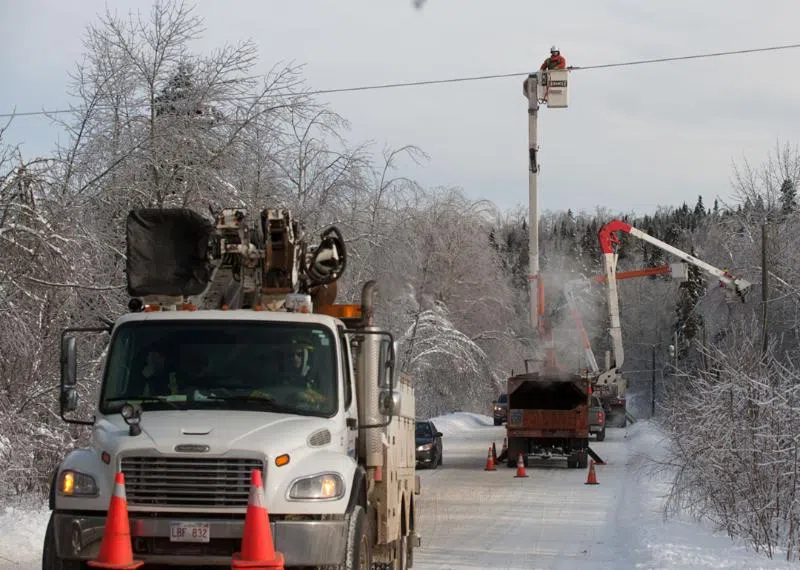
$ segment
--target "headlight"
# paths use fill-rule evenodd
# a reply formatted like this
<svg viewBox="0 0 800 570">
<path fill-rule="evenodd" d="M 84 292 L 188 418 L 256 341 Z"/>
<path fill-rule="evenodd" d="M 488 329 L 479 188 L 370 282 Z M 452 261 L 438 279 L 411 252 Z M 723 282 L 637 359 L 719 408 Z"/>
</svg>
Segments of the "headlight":
<svg viewBox="0 0 800 570">
<path fill-rule="evenodd" d="M 89 475 L 75 471 L 70 470 L 66 470 L 61 473 L 59 478 L 58 489 L 61 495 L 70 496 L 96 496 L 99 492 L 95 481 L 93 477 Z"/>
<path fill-rule="evenodd" d="M 433 444 L 432 442 L 430 443 L 424 444 L 417 447 L 417 451 L 427 451 L 432 449 L 433 448 Z"/>
<path fill-rule="evenodd" d="M 495 412 L 499 412 L 503 409 L 499 406 L 495 406 L 494 409 Z"/>
<path fill-rule="evenodd" d="M 294 482 L 290 490 L 289 497 L 290 500 L 334 500 L 342 498 L 345 493 L 345 487 L 341 476 L 335 473 L 326 473 L 318 475 L 300 479 Z"/>
</svg>

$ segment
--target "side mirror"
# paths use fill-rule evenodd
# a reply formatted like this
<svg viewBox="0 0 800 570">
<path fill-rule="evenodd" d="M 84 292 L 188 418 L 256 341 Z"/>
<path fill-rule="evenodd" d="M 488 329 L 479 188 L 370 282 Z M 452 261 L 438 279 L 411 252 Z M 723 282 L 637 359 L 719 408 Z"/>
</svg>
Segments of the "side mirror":
<svg viewBox="0 0 800 570">
<path fill-rule="evenodd" d="M 439 438 L 443 437 L 443 433 L 441 432 L 436 432 L 435 435 L 435 437 L 439 437 Z"/>
<path fill-rule="evenodd" d="M 76 411 L 78 403 L 78 393 L 75 387 L 65 387 L 61 392 L 60 402 L 62 414 L 68 412 Z"/>
<path fill-rule="evenodd" d="M 400 392 L 391 390 L 383 390 L 380 395 L 379 402 L 379 412 L 384 416 L 391 417 L 399 414 L 402 403 L 402 398 Z"/>
<path fill-rule="evenodd" d="M 379 413 L 384 416 L 389 417 L 393 416 L 395 411 L 394 404 L 393 391 L 389 390 L 382 390 L 379 396 Z"/>
<path fill-rule="evenodd" d="M 61 365 L 61 382 L 62 388 L 75 386 L 77 382 L 77 367 L 76 340 L 74 336 L 62 336 L 60 361 Z"/>
</svg>

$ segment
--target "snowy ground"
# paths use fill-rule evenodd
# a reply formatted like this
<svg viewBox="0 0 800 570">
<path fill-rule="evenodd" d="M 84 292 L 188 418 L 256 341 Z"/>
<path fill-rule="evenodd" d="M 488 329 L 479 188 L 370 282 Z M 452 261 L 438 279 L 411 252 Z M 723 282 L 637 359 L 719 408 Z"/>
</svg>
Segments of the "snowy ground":
<svg viewBox="0 0 800 570">
<path fill-rule="evenodd" d="M 796 568 L 781 561 L 772 561 L 748 551 L 702 525 L 686 520 L 663 521 L 660 510 L 666 483 L 635 474 L 636 456 L 651 453 L 660 445 L 655 430 L 642 421 L 626 429 L 609 429 L 606 441 L 591 445 L 609 464 L 597 467 L 598 486 L 585 486 L 586 470 L 566 469 L 561 463 L 528 467 L 528 479 L 514 479 L 515 470 L 500 466 L 493 472 L 484 471 L 487 448 L 495 440 L 499 451 L 505 431 L 492 425 L 490 417 L 459 413 L 433 420 L 444 435 L 444 465 L 438 469 L 420 471 L 423 491 L 419 498 L 419 525 L 424 547 L 415 553 L 415 570 L 437 570 L 485 568 L 516 570 L 551 569 L 698 569 L 709 568 L 750 570 Z M 0 570 L 41 568 L 41 547 L 48 514 L 44 508 L 6 508 L 0 515 Z"/>
<path fill-rule="evenodd" d="M 587 470 L 566 469 L 563 462 L 528 467 L 529 479 L 514 479 L 515 471 L 502 465 L 495 472 L 484 472 L 488 445 L 494 440 L 500 450 L 505 428 L 494 428 L 490 417 L 461 413 L 433 420 L 443 434 L 444 462 L 439 470 L 421 471 L 420 529 L 424 547 L 415 554 L 415 570 L 437 570 L 483 568 L 518 570 L 547 569 L 688 569 L 719 568 L 743 570 L 797 568 L 781 561 L 773 561 L 734 545 L 730 539 L 688 520 L 664 522 L 660 509 L 667 484 L 635 474 L 642 454 L 651 455 L 660 442 L 656 431 L 644 421 L 624 429 L 608 429 L 606 441 L 590 445 L 608 464 L 595 467 L 599 486 L 585 485 Z"/>
</svg>

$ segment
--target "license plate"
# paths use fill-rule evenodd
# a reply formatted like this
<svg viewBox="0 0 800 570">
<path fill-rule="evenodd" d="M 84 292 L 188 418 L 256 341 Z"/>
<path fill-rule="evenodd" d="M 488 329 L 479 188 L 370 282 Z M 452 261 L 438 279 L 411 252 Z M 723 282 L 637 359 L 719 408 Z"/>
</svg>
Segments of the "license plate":
<svg viewBox="0 0 800 570">
<path fill-rule="evenodd" d="M 180 523 L 171 523 L 170 528 L 170 542 L 191 542 L 208 543 L 210 540 L 210 527 L 208 523 L 195 523 L 184 522 Z"/>
</svg>

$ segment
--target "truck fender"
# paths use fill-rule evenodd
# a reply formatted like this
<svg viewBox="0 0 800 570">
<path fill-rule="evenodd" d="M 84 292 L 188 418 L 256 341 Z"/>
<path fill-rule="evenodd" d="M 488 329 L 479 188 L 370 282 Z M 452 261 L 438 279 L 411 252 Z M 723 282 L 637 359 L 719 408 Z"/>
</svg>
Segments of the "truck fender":
<svg viewBox="0 0 800 570">
<path fill-rule="evenodd" d="M 350 496 L 346 512 L 351 513 L 354 509 L 356 505 L 361 505 L 366 511 L 367 507 L 366 492 L 367 487 L 366 478 L 366 472 L 363 466 L 359 465 L 355 471 L 353 477 Z"/>
<path fill-rule="evenodd" d="M 57 466 L 52 475 L 51 478 L 49 493 L 48 498 L 48 507 L 51 511 L 55 509 L 55 497 L 57 481 L 57 476 L 61 467 Z"/>
<path fill-rule="evenodd" d="M 107 509 L 113 484 L 113 470 L 102 462 L 96 451 L 89 449 L 75 449 L 68 454 L 56 470 L 51 489 L 51 495 L 53 508 L 66 509 L 72 508 L 82 510 Z M 56 488 L 59 474 L 68 469 L 77 471 L 93 477 L 98 489 L 98 495 L 85 497 L 68 497 L 58 495 Z"/>
</svg>

